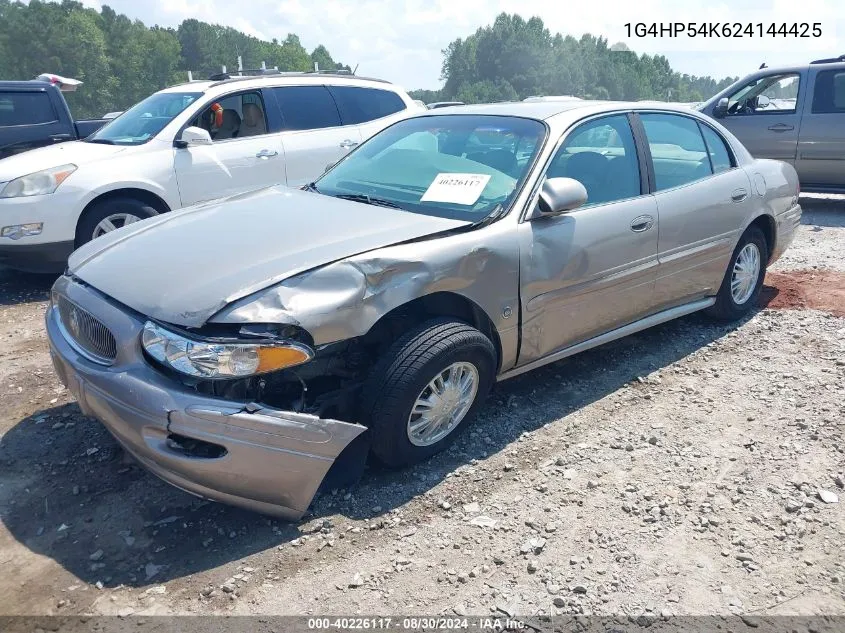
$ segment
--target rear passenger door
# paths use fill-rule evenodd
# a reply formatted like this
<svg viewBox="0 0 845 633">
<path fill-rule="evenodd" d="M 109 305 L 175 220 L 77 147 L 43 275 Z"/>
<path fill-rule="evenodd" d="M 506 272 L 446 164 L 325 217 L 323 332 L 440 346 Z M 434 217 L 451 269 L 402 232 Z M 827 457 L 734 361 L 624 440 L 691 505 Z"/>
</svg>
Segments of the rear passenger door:
<svg viewBox="0 0 845 633">
<path fill-rule="evenodd" d="M 0 90 L 0 159 L 15 154 L 42 146 L 73 139 L 72 130 L 68 128 L 68 123 L 61 123 L 46 88 L 41 90 Z"/>
<path fill-rule="evenodd" d="M 650 156 L 650 178 L 660 219 L 658 250 L 659 267 L 654 295 L 656 309 L 664 309 L 713 295 L 718 291 L 731 254 L 751 205 L 753 192 L 746 172 L 738 166 L 728 144 L 714 128 L 692 117 L 671 113 L 641 113 L 639 116 Z"/>
<path fill-rule="evenodd" d="M 348 86 L 329 86 L 328 88 L 337 103 L 344 125 L 358 125 L 362 141 L 366 140 L 381 130 L 407 115 L 407 105 L 399 95 L 392 91 L 368 87 Z"/>
<path fill-rule="evenodd" d="M 840 189 L 845 188 L 845 69 L 817 71 L 814 83 L 812 101 L 809 112 L 805 111 L 801 126 L 798 144 L 798 158 L 795 166 L 804 188 L 825 187 Z"/>
<path fill-rule="evenodd" d="M 344 125 L 336 102 L 326 86 L 319 85 L 277 87 L 272 89 L 282 114 L 283 123 L 282 142 L 284 146 L 286 162 L 287 185 L 297 187 L 311 182 L 323 174 L 327 167 L 334 164 L 362 141 L 358 125 Z"/>
</svg>

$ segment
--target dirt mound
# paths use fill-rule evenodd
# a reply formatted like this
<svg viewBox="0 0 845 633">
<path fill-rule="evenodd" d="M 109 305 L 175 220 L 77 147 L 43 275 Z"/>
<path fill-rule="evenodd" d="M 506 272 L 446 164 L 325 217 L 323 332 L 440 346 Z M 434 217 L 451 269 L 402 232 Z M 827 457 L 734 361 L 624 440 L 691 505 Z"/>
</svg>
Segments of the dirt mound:
<svg viewBox="0 0 845 633">
<path fill-rule="evenodd" d="M 827 312 L 837 316 L 845 316 L 845 272 L 826 270 L 797 270 L 785 272 L 768 272 L 760 298 L 761 306 L 776 309 L 814 309 Z"/>
</svg>

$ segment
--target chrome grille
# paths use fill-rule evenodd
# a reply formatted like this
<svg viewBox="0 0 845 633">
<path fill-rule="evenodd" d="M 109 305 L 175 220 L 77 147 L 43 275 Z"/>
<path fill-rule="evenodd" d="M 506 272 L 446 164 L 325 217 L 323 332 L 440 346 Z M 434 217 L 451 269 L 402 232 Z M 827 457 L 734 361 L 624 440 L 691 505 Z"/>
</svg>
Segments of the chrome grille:
<svg viewBox="0 0 845 633">
<path fill-rule="evenodd" d="M 109 329 L 93 316 L 64 297 L 59 294 L 58 299 L 58 307 L 61 324 L 65 335 L 78 351 L 92 360 L 104 364 L 110 364 L 116 357 L 116 342 Z"/>
</svg>

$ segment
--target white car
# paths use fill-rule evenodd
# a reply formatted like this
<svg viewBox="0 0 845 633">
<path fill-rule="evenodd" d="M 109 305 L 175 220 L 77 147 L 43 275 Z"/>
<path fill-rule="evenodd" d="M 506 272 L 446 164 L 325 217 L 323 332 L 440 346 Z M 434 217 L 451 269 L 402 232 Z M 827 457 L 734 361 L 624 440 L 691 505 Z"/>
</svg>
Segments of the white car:
<svg viewBox="0 0 845 633">
<path fill-rule="evenodd" d="M 79 246 L 113 229 L 171 210 L 276 184 L 300 186 L 311 182 L 361 142 L 392 123 L 423 110 L 401 88 L 384 81 L 353 76 L 309 73 L 281 73 L 261 76 L 239 76 L 180 84 L 153 94 L 83 140 L 38 149 L 0 160 L 0 263 L 21 270 L 37 272 L 63 271 L 68 255 Z"/>
</svg>

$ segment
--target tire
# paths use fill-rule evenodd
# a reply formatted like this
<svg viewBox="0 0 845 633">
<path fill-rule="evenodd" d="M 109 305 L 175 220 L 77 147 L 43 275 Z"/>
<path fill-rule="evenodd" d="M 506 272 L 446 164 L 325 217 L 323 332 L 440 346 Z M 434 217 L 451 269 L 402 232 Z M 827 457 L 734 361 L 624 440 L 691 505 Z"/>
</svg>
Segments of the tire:
<svg viewBox="0 0 845 633">
<path fill-rule="evenodd" d="M 740 239 L 731 257 L 730 262 L 716 297 L 716 303 L 705 311 L 711 317 L 719 320 L 730 321 L 738 320 L 746 315 L 757 305 L 766 271 L 769 254 L 766 240 L 762 231 L 756 225 L 747 229 Z M 747 296 L 736 297 L 732 289 L 735 268 L 742 253 L 747 252 L 745 248 L 756 248 L 759 259 L 759 269 L 753 286 L 746 291 Z"/>
<path fill-rule="evenodd" d="M 373 368 L 363 387 L 361 405 L 362 422 L 369 427 L 371 436 L 371 452 L 378 461 L 391 468 L 401 468 L 426 459 L 448 447 L 474 414 L 489 392 L 494 381 L 497 366 L 495 349 L 490 339 L 476 329 L 464 323 L 448 319 L 436 319 L 423 324 L 399 338 Z M 427 393 L 433 396 L 428 387 L 438 375 L 445 374 L 450 367 L 455 368 L 455 380 L 440 383 L 458 385 L 463 381 L 476 381 L 475 394 L 468 409 L 464 410 L 458 405 L 454 420 L 441 427 L 446 434 L 430 444 L 422 445 L 418 436 L 414 442 L 410 428 L 413 406 Z M 457 393 L 446 389 L 446 398 Z M 414 413 L 414 421 L 421 421 L 422 417 Z M 435 433 L 429 440 L 437 438 Z"/>
<path fill-rule="evenodd" d="M 94 239 L 95 230 L 102 221 L 111 216 L 123 216 L 124 219 L 116 218 L 112 222 L 116 229 L 126 224 L 158 215 L 157 209 L 135 198 L 127 197 L 113 197 L 100 202 L 88 209 L 78 223 L 75 244 L 78 247 Z M 129 218 L 136 218 L 128 222 L 124 220 Z"/>
</svg>

